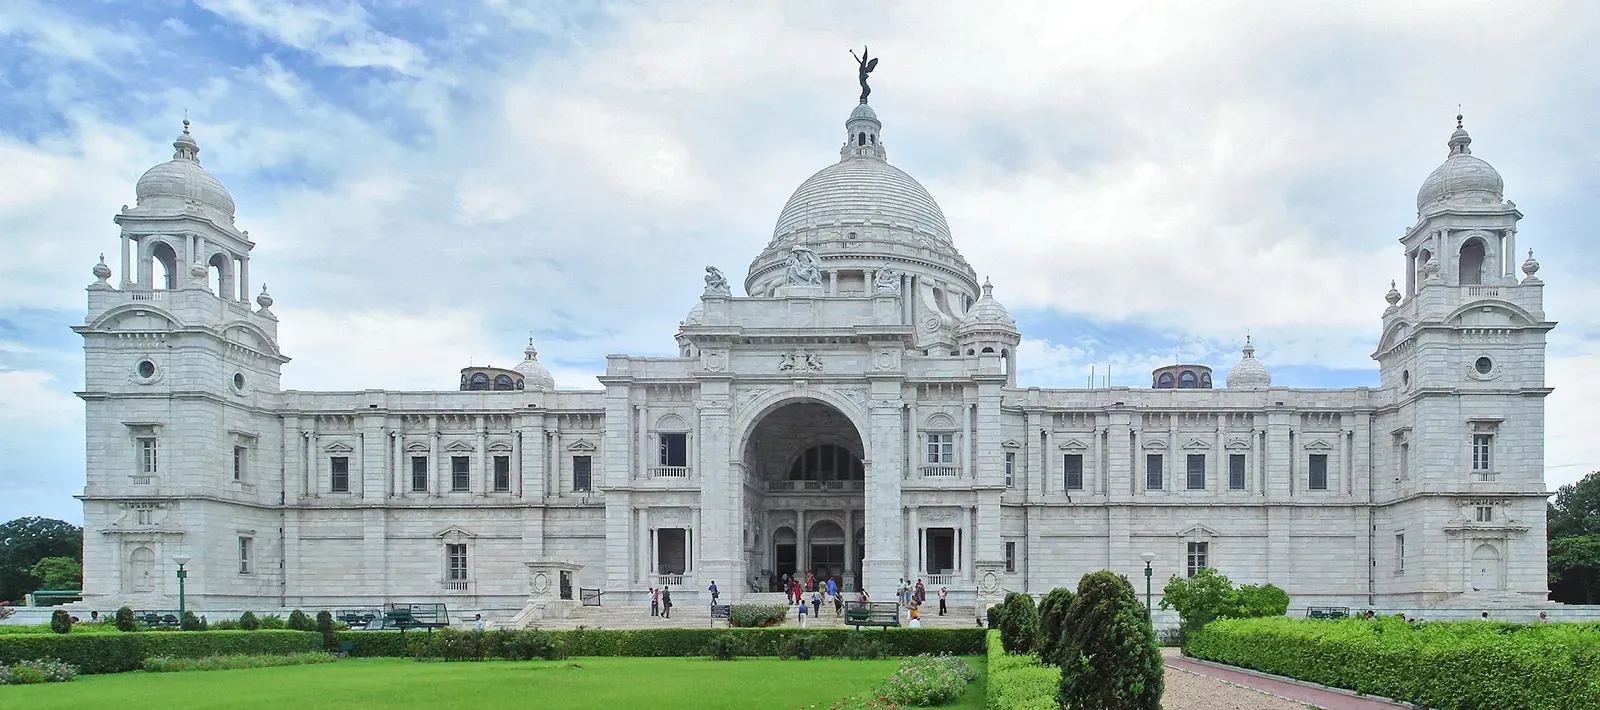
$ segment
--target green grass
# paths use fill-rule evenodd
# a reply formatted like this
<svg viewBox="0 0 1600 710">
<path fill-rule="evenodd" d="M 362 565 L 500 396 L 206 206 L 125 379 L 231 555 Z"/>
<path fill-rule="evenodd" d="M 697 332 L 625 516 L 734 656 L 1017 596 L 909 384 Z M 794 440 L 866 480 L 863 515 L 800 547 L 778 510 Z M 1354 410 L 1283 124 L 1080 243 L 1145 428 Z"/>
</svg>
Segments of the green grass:
<svg viewBox="0 0 1600 710">
<path fill-rule="evenodd" d="M 743 658 L 728 663 L 699 658 L 581 658 L 562 661 L 455 663 L 378 659 L 350 659 L 331 664 L 206 672 L 150 674 L 141 672 L 80 677 L 72 683 L 0 687 L 0 706 L 46 710 L 53 708 L 239 708 L 479 708 L 522 707 L 552 710 L 603 708 L 777 710 L 827 704 L 845 696 L 867 691 L 898 668 L 899 659 L 860 661 L 837 659 L 786 661 L 770 658 Z M 973 710 L 984 708 L 983 658 L 968 657 L 981 676 L 950 709 Z"/>
</svg>

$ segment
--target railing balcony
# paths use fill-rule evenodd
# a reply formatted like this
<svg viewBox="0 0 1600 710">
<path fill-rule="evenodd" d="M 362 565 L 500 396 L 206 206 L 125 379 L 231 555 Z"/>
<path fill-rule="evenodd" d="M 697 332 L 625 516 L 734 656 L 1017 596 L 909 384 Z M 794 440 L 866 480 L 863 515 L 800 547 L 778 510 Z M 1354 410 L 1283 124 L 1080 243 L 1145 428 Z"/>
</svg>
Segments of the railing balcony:
<svg viewBox="0 0 1600 710">
<path fill-rule="evenodd" d="M 1469 286 L 1467 294 L 1471 297 L 1498 297 L 1500 294 L 1500 288 L 1493 286 Z"/>
<path fill-rule="evenodd" d="M 166 302 L 168 291 L 164 290 L 144 289 L 139 290 L 130 290 L 130 300 L 135 301 Z"/>
<path fill-rule="evenodd" d="M 685 582 L 685 578 L 683 574 L 661 574 L 657 576 L 658 585 L 663 587 L 678 586 L 682 586 Z"/>
<path fill-rule="evenodd" d="M 770 491 L 798 491 L 837 492 L 860 491 L 863 487 L 863 482 L 855 480 L 767 480 L 765 486 Z"/>
<path fill-rule="evenodd" d="M 1498 476 L 1497 472 L 1476 471 L 1472 473 L 1472 480 L 1475 482 L 1495 482 Z"/>
<path fill-rule="evenodd" d="M 956 574 L 934 574 L 928 576 L 927 580 L 926 587 L 933 587 L 948 586 L 955 583 L 956 578 Z"/>
<path fill-rule="evenodd" d="M 441 588 L 446 591 L 451 591 L 464 592 L 469 590 L 470 581 L 466 580 L 443 580 L 441 583 Z"/>
<path fill-rule="evenodd" d="M 650 472 L 651 478 L 688 478 L 690 475 L 690 468 L 685 466 L 658 466 L 650 468 Z"/>
<path fill-rule="evenodd" d="M 958 477 L 960 472 L 958 466 L 935 465 L 937 466 L 922 466 L 920 475 L 924 478 L 954 478 Z"/>
</svg>

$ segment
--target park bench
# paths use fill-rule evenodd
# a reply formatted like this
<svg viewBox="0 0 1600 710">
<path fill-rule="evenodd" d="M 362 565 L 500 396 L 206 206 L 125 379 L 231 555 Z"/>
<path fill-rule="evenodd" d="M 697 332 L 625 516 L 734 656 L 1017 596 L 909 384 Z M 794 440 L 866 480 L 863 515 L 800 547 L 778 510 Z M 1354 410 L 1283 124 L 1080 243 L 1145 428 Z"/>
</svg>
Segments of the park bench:
<svg viewBox="0 0 1600 710">
<path fill-rule="evenodd" d="M 1307 607 L 1307 618 L 1316 619 L 1337 619 L 1349 617 L 1349 607 Z"/>
<path fill-rule="evenodd" d="M 135 620 L 150 627 L 180 627 L 180 619 L 176 612 L 168 611 L 146 611 L 134 611 Z"/>
<path fill-rule="evenodd" d="M 340 610 L 334 616 L 335 620 L 345 624 L 352 629 L 365 629 L 377 616 L 377 612 L 370 610 Z"/>
<path fill-rule="evenodd" d="M 845 623 L 859 629 L 861 626 L 900 627 L 899 603 L 886 602 L 872 602 L 864 604 L 860 602 L 848 602 L 845 609 Z"/>
</svg>

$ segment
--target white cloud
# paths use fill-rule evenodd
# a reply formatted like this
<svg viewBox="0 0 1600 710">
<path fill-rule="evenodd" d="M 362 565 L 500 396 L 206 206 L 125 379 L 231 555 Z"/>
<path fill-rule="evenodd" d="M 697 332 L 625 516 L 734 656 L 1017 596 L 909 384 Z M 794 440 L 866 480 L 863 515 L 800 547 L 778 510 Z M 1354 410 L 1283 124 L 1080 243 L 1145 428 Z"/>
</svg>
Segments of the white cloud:
<svg viewBox="0 0 1600 710">
<path fill-rule="evenodd" d="M 70 393 L 70 385 L 56 381 L 48 373 L 28 370 L 0 370 L 0 430 L 44 429 L 82 422 L 83 402 Z"/>
<path fill-rule="evenodd" d="M 379 31 L 371 25 L 369 14 L 354 1 L 317 3 L 282 0 L 196 0 L 197 4 L 209 11 L 253 29 L 280 43 L 314 54 L 328 64 L 345 67 L 384 67 L 403 74 L 417 74 L 426 68 L 426 58 L 420 49 L 411 43 Z"/>
</svg>

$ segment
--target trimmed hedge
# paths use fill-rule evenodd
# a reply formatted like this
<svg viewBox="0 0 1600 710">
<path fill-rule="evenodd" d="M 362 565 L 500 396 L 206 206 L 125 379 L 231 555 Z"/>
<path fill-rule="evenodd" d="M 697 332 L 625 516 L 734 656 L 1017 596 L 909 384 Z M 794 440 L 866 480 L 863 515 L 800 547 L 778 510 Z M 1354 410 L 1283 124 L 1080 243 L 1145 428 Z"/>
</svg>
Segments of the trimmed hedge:
<svg viewBox="0 0 1600 710">
<path fill-rule="evenodd" d="M 548 635 L 570 656 L 691 657 L 704 655 L 714 639 L 725 636 L 737 644 L 740 656 L 780 656 L 786 643 L 799 636 L 809 638 L 813 655 L 824 657 L 847 656 L 861 644 L 859 638 L 869 636 L 882 642 L 887 656 L 913 656 L 927 654 L 975 655 L 983 652 L 985 631 L 981 629 L 888 629 L 880 631 L 860 631 L 842 628 L 690 629 L 665 628 L 629 630 L 571 630 L 561 631 L 529 630 L 510 633 Z M 352 645 L 351 657 L 400 656 L 400 631 L 346 631 L 333 633 L 336 648 L 349 641 Z M 405 633 L 406 655 L 421 655 L 427 647 L 428 635 L 425 631 L 409 631 Z M 446 636 L 467 636 L 472 632 L 448 632 L 440 630 L 433 633 L 434 655 L 451 645 Z M 491 651 L 485 653 L 492 658 L 494 642 L 490 642 Z"/>
<path fill-rule="evenodd" d="M 206 632 L 55 634 L 27 634 L 0 636 L 0 665 L 42 658 L 58 659 L 78 667 L 85 674 L 125 672 L 140 669 L 146 659 L 155 656 L 190 658 L 224 655 L 301 653 L 318 650 L 322 644 L 316 634 L 291 631 L 265 631 L 245 632 L 212 631 Z"/>
<path fill-rule="evenodd" d="M 990 631 L 987 640 L 987 655 L 988 669 L 985 707 L 989 710 L 1059 710 L 1058 697 L 1061 672 L 1059 667 L 1040 665 L 1035 655 L 1010 655 L 1005 652 L 999 631 Z"/>
<path fill-rule="evenodd" d="M 1279 618 L 1217 620 L 1191 636 L 1185 652 L 1193 657 L 1432 707 L 1474 710 L 1517 708 L 1536 710 L 1600 707 L 1600 624 L 1561 624 L 1523 625 L 1487 622 L 1433 623 L 1412 624 L 1393 617 L 1371 619 L 1318 620 Z"/>
</svg>

